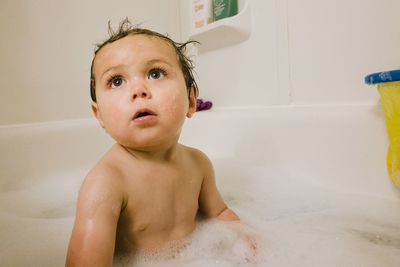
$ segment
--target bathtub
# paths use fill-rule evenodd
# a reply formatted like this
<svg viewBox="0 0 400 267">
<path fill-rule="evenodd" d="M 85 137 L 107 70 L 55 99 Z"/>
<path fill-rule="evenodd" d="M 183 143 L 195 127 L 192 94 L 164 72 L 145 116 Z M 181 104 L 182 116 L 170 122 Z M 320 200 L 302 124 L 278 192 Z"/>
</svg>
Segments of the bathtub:
<svg viewBox="0 0 400 267">
<path fill-rule="evenodd" d="M 392 185 L 386 173 L 385 159 L 387 144 L 383 115 L 378 105 L 314 105 L 310 106 L 292 106 L 222 109 L 196 113 L 192 119 L 186 121 L 181 138 L 181 142 L 201 149 L 208 154 L 214 163 L 219 188 L 229 206 L 238 212 L 244 222 L 254 228 L 263 237 L 265 257 L 259 266 L 375 266 L 398 267 L 400 263 L 400 194 Z M 74 215 L 75 203 L 79 186 L 87 171 L 113 143 L 93 118 L 67 121 L 0 127 L 0 266 L 63 266 Z M 203 262 L 202 266 L 211 266 L 209 262 Z"/>
</svg>

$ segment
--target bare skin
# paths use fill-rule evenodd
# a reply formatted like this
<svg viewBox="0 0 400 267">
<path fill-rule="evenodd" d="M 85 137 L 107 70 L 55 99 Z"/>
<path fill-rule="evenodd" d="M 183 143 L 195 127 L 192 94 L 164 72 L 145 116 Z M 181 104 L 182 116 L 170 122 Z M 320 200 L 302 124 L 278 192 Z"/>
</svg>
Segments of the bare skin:
<svg viewBox="0 0 400 267">
<path fill-rule="evenodd" d="M 188 94 L 182 73 L 173 48 L 161 38 L 132 34 L 105 46 L 97 55 L 94 64 L 97 102 L 92 104 L 93 111 L 101 126 L 117 141 L 111 148 L 86 176 L 79 193 L 76 216 L 67 256 L 66 266 L 112 266 L 114 254 L 118 251 L 129 252 L 138 250 L 155 249 L 174 241 L 183 239 L 192 233 L 196 226 L 196 216 L 199 212 L 207 218 L 217 218 L 228 221 L 239 220 L 238 216 L 227 207 L 217 189 L 212 164 L 205 154 L 198 150 L 179 144 L 178 140 L 185 117 L 191 118 L 196 108 L 196 97 L 192 91 Z"/>
</svg>

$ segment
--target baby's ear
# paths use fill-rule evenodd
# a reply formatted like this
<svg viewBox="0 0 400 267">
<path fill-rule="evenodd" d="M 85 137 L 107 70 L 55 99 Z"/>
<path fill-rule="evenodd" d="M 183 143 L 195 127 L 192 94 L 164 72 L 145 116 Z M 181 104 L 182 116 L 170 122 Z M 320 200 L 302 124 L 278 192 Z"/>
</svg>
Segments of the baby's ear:
<svg viewBox="0 0 400 267">
<path fill-rule="evenodd" d="M 96 102 L 92 102 L 91 107 L 92 111 L 94 115 L 98 121 L 102 128 L 104 128 L 104 124 L 102 118 L 101 113 Z"/>
<path fill-rule="evenodd" d="M 194 87 L 192 87 L 189 92 L 189 107 L 188 111 L 186 115 L 189 118 L 191 118 L 196 111 L 197 105 L 197 98 L 196 93 Z"/>
</svg>

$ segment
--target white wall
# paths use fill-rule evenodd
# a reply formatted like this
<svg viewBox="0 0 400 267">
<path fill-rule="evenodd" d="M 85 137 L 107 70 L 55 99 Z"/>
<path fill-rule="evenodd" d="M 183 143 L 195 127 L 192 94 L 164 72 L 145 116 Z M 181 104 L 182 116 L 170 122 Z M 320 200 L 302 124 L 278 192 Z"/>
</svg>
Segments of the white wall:
<svg viewBox="0 0 400 267">
<path fill-rule="evenodd" d="M 400 36 L 399 32 L 400 18 L 397 13 L 400 8 L 400 0 L 250 0 L 251 4 L 252 32 L 250 39 L 243 43 L 198 55 L 197 66 L 201 97 L 213 100 L 217 107 L 261 105 L 377 102 L 378 98 L 375 88 L 363 85 L 363 77 L 369 72 L 400 68 Z M 111 20 L 115 26 L 121 19 L 128 17 L 137 22 L 144 22 L 143 26 L 171 35 L 175 39 L 180 39 L 180 29 L 188 25 L 180 25 L 179 15 L 188 11 L 179 9 L 182 0 L 101 0 L 71 1 L 55 0 L 1 0 L 0 5 L 0 31 L 1 35 L 0 50 L 0 125 L 90 117 L 89 70 L 95 43 L 105 40 L 107 33 L 107 21 Z"/>
<path fill-rule="evenodd" d="M 0 31 L 1 35 L 0 50 L 0 125 L 78 118 L 91 116 L 90 111 L 89 83 L 90 65 L 94 49 L 94 44 L 103 41 L 107 36 L 107 23 L 110 19 L 115 27 L 123 18 L 128 17 L 134 22 L 143 22 L 143 26 L 151 28 L 164 33 L 168 33 L 174 38 L 179 38 L 179 13 L 177 1 L 151 0 L 84 0 L 1 0 L 0 5 Z"/>
<path fill-rule="evenodd" d="M 278 72 L 277 24 L 278 16 L 276 13 L 276 3 L 272 1 L 260 0 L 262 1 L 252 1 L 251 6 L 251 34 L 250 39 L 240 44 L 212 51 L 199 54 L 197 61 L 197 73 L 199 78 L 200 96 L 206 99 L 211 99 L 218 106 L 232 106 L 265 105 L 274 104 L 280 102 L 282 97 L 278 89 L 279 85 Z M 223 34 L 220 38 L 224 38 Z"/>
<path fill-rule="evenodd" d="M 369 87 L 363 84 L 363 77 L 370 72 L 400 68 L 400 17 L 398 13 L 400 9 L 400 0 L 338 0 L 332 1 L 310 0 L 288 0 L 288 13 L 290 66 L 293 90 L 292 99 L 294 103 L 332 103 L 365 102 L 376 101 L 378 97 L 374 87 Z"/>
<path fill-rule="evenodd" d="M 294 104 L 369 103 L 378 101 L 379 97 L 374 88 L 364 85 L 363 77 L 370 72 L 400 68 L 400 17 L 397 12 L 400 8 L 400 0 L 337 0 L 333 1 L 309 0 L 250 0 L 251 4 L 252 18 L 252 34 L 249 40 L 241 44 L 199 55 L 198 70 L 201 96 L 213 100 L 217 106 L 232 106 Z"/>
</svg>

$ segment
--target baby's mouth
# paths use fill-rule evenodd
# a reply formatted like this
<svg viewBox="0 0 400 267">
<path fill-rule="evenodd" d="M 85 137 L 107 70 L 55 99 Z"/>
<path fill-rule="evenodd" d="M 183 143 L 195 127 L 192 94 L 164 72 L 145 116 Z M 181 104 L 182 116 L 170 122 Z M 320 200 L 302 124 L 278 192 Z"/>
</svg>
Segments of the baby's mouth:
<svg viewBox="0 0 400 267">
<path fill-rule="evenodd" d="M 135 114 L 134 113 L 133 120 L 144 118 L 148 116 L 156 116 L 156 114 L 152 111 L 148 109 L 142 109 L 138 110 Z"/>
</svg>

